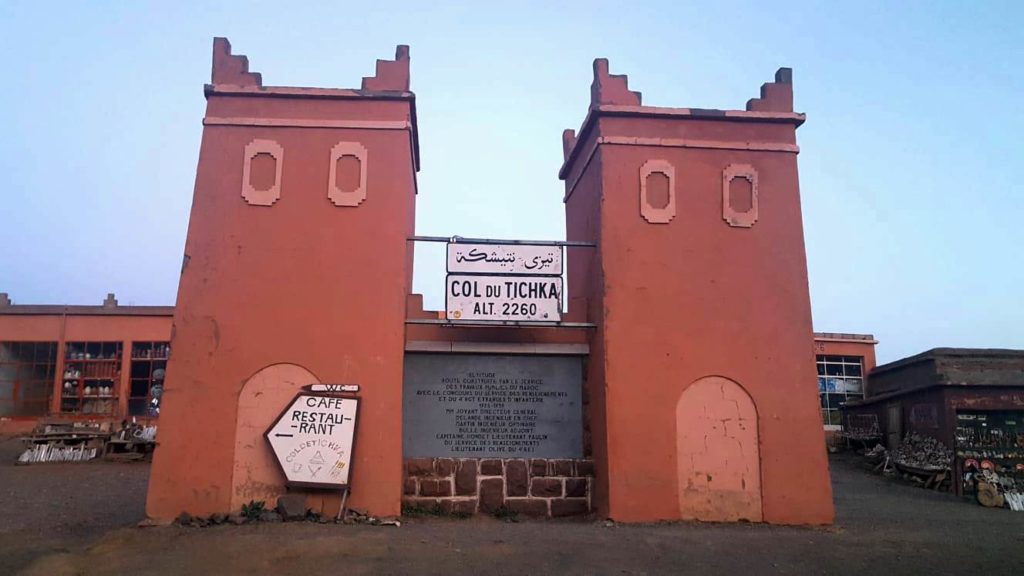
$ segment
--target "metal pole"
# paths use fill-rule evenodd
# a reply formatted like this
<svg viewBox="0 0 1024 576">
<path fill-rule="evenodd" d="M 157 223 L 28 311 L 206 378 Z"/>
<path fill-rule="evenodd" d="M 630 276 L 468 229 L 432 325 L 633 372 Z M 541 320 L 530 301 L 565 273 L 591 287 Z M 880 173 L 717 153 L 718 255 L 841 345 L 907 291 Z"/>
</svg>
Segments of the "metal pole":
<svg viewBox="0 0 1024 576">
<path fill-rule="evenodd" d="M 585 322 L 555 322 L 533 321 L 489 320 L 469 320 L 465 321 L 446 319 L 434 319 L 430 318 L 426 319 L 409 318 L 404 322 L 407 324 L 440 325 L 450 327 L 464 327 L 468 326 L 483 327 L 525 327 L 558 328 L 595 328 L 597 324 Z"/>
<path fill-rule="evenodd" d="M 340 520 L 344 521 L 344 517 L 347 500 L 347 497 L 349 492 L 349 488 L 350 487 L 346 486 L 343 492 L 341 503 L 338 514 L 335 520 Z"/>
<path fill-rule="evenodd" d="M 464 243 L 477 244 L 502 244 L 513 245 L 546 246 L 576 247 L 585 248 L 596 248 L 598 244 L 594 242 L 574 241 L 557 241 L 553 240 L 549 241 L 537 240 L 513 240 L 482 238 L 466 238 L 458 236 L 447 237 L 439 236 L 417 236 L 408 237 L 407 241 L 418 242 Z"/>
</svg>

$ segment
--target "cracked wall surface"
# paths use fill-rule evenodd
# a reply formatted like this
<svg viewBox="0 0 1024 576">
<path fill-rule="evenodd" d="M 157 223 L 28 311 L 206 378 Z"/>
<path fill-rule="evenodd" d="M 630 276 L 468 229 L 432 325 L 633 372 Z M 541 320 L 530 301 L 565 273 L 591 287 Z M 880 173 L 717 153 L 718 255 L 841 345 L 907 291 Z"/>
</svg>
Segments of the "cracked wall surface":
<svg viewBox="0 0 1024 576">
<path fill-rule="evenodd" d="M 756 409 L 748 394 L 736 383 L 725 378 L 713 376 L 700 379 L 687 388 L 681 396 L 676 408 L 678 489 L 680 512 L 682 519 L 709 521 L 762 521 L 760 469 Z"/>
<path fill-rule="evenodd" d="M 265 367 L 247 380 L 239 396 L 235 438 L 235 453 L 231 492 L 231 510 L 241 509 L 242 505 L 252 500 L 264 500 L 270 509 L 281 494 L 286 492 L 284 481 L 273 453 L 268 447 L 264 434 L 281 413 L 282 406 L 287 406 L 304 385 L 320 382 L 314 375 L 304 368 L 294 364 L 282 363 Z"/>
</svg>

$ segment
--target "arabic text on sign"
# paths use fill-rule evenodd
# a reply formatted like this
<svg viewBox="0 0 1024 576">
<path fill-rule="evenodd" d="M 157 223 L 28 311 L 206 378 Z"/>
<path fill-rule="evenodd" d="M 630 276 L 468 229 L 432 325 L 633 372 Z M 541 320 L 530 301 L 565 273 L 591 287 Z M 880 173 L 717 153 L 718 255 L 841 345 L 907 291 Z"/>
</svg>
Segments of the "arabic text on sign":
<svg viewBox="0 0 1024 576">
<path fill-rule="evenodd" d="M 562 251 L 560 247 L 552 246 L 481 244 L 449 243 L 448 248 L 448 272 L 453 273 L 476 273 L 542 275 L 560 275 L 562 271 Z"/>
</svg>

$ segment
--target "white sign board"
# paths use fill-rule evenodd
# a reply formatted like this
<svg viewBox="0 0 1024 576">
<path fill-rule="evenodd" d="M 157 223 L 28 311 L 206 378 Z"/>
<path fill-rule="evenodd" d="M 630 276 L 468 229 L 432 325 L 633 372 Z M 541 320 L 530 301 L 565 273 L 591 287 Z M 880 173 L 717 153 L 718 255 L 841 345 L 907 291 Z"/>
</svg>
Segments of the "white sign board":
<svg viewBox="0 0 1024 576">
<path fill-rule="evenodd" d="M 288 485 L 325 488 L 342 487 L 349 485 L 350 470 L 358 406 L 358 398 L 346 398 L 303 393 L 296 397 L 265 435 L 268 440 L 285 475 Z"/>
<path fill-rule="evenodd" d="M 315 392 L 338 393 L 355 393 L 359 391 L 359 385 L 351 384 L 313 384 L 302 387 L 305 390 Z"/>
<path fill-rule="evenodd" d="M 450 243 L 447 246 L 447 272 L 453 273 L 506 274 L 543 275 L 558 276 L 562 274 L 562 249 L 558 246 L 545 246 L 497 244 Z"/>
<path fill-rule="evenodd" d="M 560 318 L 563 284 L 562 277 L 496 276 L 448 275 L 446 286 L 446 310 L 448 320 L 483 320 L 557 322 Z"/>
</svg>

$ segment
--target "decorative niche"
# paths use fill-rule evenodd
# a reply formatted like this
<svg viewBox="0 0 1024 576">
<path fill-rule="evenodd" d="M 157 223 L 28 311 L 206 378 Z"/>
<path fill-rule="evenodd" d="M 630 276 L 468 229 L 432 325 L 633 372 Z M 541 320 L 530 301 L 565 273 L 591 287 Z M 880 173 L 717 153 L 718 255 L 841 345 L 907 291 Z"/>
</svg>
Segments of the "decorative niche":
<svg viewBox="0 0 1024 576">
<path fill-rule="evenodd" d="M 641 166 L 639 175 L 640 181 L 640 211 L 642 216 L 648 223 L 657 224 L 667 224 L 675 217 L 676 211 L 675 176 L 674 166 L 665 160 L 649 160 Z"/>
<path fill-rule="evenodd" d="M 241 195 L 248 204 L 258 206 L 271 206 L 280 198 L 281 190 L 281 180 L 283 161 L 283 149 L 275 140 L 255 139 L 245 146 L 244 155 L 243 178 Z"/>
<path fill-rule="evenodd" d="M 331 150 L 328 192 L 328 197 L 335 206 L 344 207 L 358 207 L 367 197 L 367 149 L 359 143 L 353 142 L 339 142 Z"/>
<path fill-rule="evenodd" d="M 758 219 L 758 178 L 757 171 L 749 164 L 731 164 L 723 171 L 722 188 L 722 198 L 723 220 L 732 227 L 751 228 Z"/>
</svg>

